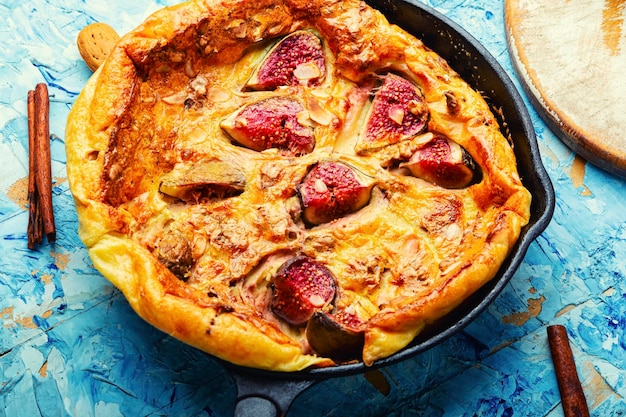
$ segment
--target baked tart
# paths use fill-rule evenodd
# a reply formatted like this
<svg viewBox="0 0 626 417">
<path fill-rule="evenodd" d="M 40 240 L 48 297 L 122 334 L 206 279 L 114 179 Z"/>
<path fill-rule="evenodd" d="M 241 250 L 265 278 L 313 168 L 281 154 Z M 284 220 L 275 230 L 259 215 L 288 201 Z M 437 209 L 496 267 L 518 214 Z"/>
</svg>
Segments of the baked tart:
<svg viewBox="0 0 626 417">
<path fill-rule="evenodd" d="M 237 365 L 279 371 L 293 371 L 361 360 L 367 366 L 404 348 L 427 326 L 447 314 L 495 275 L 529 220 L 531 196 L 520 180 L 513 151 L 485 100 L 440 57 L 418 39 L 388 22 L 381 13 L 358 0 L 194 0 L 154 12 L 144 23 L 121 38 L 106 61 L 90 78 L 71 110 L 66 130 L 67 170 L 79 220 L 79 233 L 96 268 L 122 292 L 134 310 L 146 321 L 179 340 Z"/>
</svg>

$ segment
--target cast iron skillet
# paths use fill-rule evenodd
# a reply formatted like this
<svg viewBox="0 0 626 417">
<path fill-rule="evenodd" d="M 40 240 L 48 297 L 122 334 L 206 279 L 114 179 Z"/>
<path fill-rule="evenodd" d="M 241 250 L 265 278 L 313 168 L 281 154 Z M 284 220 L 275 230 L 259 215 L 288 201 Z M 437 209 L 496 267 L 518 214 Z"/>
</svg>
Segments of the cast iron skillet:
<svg viewBox="0 0 626 417">
<path fill-rule="evenodd" d="M 370 367 L 357 363 L 291 373 L 264 371 L 223 363 L 235 380 L 238 390 L 235 416 L 259 416 L 284 415 L 295 397 L 306 388 L 323 379 L 355 374 L 386 366 L 403 360 L 428 349 L 461 330 L 482 312 L 499 294 L 511 278 L 522 261 L 530 244 L 547 226 L 553 214 L 555 198 L 551 182 L 542 164 L 531 119 L 521 97 L 505 72 L 487 50 L 462 28 L 433 9 L 414 0 L 366 0 L 370 5 L 384 13 L 388 19 L 423 41 L 428 46 L 444 58 L 463 78 L 484 95 L 499 121 L 505 136 L 512 139 L 522 181 L 533 195 L 530 223 L 522 230 L 520 238 L 496 276 L 455 310 L 420 334 L 409 346 L 387 358 L 380 360 Z"/>
</svg>

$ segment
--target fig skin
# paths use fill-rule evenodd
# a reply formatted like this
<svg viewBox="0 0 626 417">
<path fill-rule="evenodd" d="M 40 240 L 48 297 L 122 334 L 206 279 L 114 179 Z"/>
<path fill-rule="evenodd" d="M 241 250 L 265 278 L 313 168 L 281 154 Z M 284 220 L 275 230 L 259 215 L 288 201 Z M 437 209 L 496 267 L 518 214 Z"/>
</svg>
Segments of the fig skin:
<svg viewBox="0 0 626 417">
<path fill-rule="evenodd" d="M 275 148 L 294 155 L 299 156 L 312 152 L 315 146 L 315 139 L 313 126 L 301 124 L 301 115 L 306 113 L 306 108 L 298 99 L 282 96 L 275 96 L 251 103 L 232 114 L 221 122 L 220 127 L 238 143 L 252 150 L 260 152 L 271 148 Z"/>
<path fill-rule="evenodd" d="M 259 65 L 257 69 L 245 86 L 245 90 L 274 90 L 279 87 L 286 86 L 303 85 L 309 87 L 314 87 L 320 85 L 326 74 L 326 66 L 323 48 L 320 38 L 310 31 L 300 30 L 292 33 L 284 38 L 273 47 Z"/>
<path fill-rule="evenodd" d="M 401 167 L 408 168 L 412 175 L 448 189 L 460 189 L 468 186 L 476 180 L 480 176 L 480 172 L 475 162 L 466 150 L 458 144 L 441 134 L 434 134 L 433 139 L 423 147 L 415 152 L 407 162 L 400 165 Z"/>
<path fill-rule="evenodd" d="M 319 163 L 307 174 L 302 182 L 297 188 L 303 208 L 302 217 L 306 223 L 313 225 L 323 224 L 357 211 L 369 203 L 373 186 L 375 182 L 372 178 L 365 175 L 345 164 L 334 161 L 325 161 Z"/>
<path fill-rule="evenodd" d="M 238 167 L 228 162 L 222 161 L 199 161 L 194 164 L 181 170 L 176 170 L 164 176 L 161 181 L 159 188 L 160 192 L 171 197 L 174 197 L 189 203 L 193 202 L 197 203 L 206 199 L 217 198 L 225 198 L 241 194 L 245 190 L 246 180 L 244 174 Z"/>
<path fill-rule="evenodd" d="M 329 307 L 335 297 L 336 291 L 336 282 L 334 276 L 324 265 L 310 257 L 300 255 L 286 262 L 279 268 L 271 283 L 272 294 L 271 309 L 275 315 L 293 326 L 303 326 L 316 311 Z"/>
<path fill-rule="evenodd" d="M 162 264 L 167 268 L 179 279 L 183 281 L 187 281 L 194 262 L 192 252 L 191 244 L 183 234 L 175 231 L 173 232 L 165 233 L 158 243 L 154 253 Z"/>
<path fill-rule="evenodd" d="M 410 138 L 423 132 L 427 127 L 430 113 L 422 93 L 412 82 L 393 73 L 389 73 L 385 76 L 382 84 L 376 92 L 366 117 L 365 128 L 360 136 L 357 148 L 357 153 L 366 153 Z"/>
<path fill-rule="evenodd" d="M 346 315 L 337 315 L 329 314 L 323 311 L 316 311 L 309 320 L 307 324 L 306 331 L 307 340 L 312 349 L 318 354 L 339 361 L 343 361 L 361 358 L 364 342 L 364 325 L 354 317 Z"/>
</svg>

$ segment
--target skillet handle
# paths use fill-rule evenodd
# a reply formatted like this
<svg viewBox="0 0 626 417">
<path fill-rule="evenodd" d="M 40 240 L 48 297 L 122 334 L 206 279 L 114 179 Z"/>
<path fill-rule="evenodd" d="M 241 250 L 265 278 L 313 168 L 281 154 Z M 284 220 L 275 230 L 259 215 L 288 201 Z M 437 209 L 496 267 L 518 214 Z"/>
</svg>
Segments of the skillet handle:
<svg viewBox="0 0 626 417">
<path fill-rule="evenodd" d="M 231 375 L 234 379 L 237 387 L 237 401 L 234 413 L 234 417 L 284 417 L 295 397 L 317 381 L 304 379 L 275 378 L 255 374 L 238 372 L 231 369 Z"/>
</svg>

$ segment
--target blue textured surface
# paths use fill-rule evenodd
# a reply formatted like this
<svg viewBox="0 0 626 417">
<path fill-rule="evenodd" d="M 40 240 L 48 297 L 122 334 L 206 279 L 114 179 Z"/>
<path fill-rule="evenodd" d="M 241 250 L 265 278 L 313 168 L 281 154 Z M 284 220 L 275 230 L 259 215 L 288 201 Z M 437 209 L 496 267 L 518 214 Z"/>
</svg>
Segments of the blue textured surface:
<svg viewBox="0 0 626 417">
<path fill-rule="evenodd" d="M 66 117 L 74 99 L 90 75 L 74 44 L 79 29 L 97 20 L 109 23 L 121 34 L 133 28 L 153 10 L 176 1 L 0 0 L 0 239 L 0 416 L 231 416 L 237 391 L 229 374 L 212 359 L 160 333 L 135 316 L 119 293 L 93 269 L 76 232 L 77 224 L 65 171 L 64 133 Z M 462 332 L 423 354 L 376 372 L 374 376 L 359 375 L 330 379 L 312 386 L 295 399 L 288 415 L 369 416 L 563 416 L 546 337 L 546 325 L 558 323 L 566 325 L 593 416 L 626 415 L 626 248 L 625 181 L 605 173 L 574 156 L 531 110 L 544 163 L 556 189 L 557 205 L 552 223 L 532 245 L 514 278 L 489 309 Z M 50 89 L 54 203 L 58 232 L 57 244 L 30 251 L 26 248 L 26 203 L 27 147 L 26 92 L 40 82 L 46 82 Z M 486 46 L 519 86 L 508 55 L 503 22 L 503 0 L 432 0 L 427 3 L 457 22 Z"/>
</svg>

